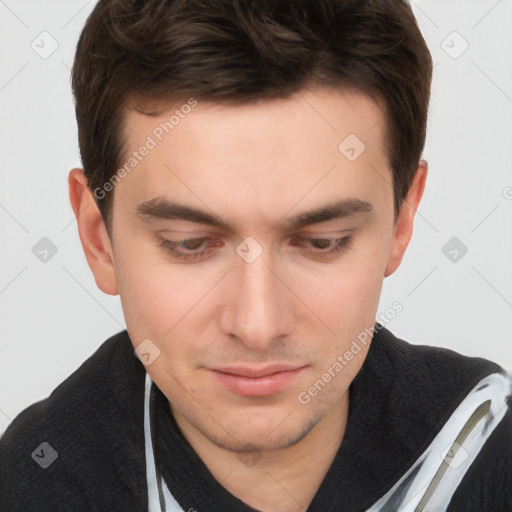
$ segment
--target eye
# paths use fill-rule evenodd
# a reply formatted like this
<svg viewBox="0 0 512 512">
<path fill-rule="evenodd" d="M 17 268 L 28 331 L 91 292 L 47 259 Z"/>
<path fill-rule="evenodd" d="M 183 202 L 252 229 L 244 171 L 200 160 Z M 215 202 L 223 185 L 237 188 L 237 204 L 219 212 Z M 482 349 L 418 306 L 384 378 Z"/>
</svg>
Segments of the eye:
<svg viewBox="0 0 512 512">
<path fill-rule="evenodd" d="M 171 253 L 172 256 L 180 259 L 187 260 L 202 257 L 207 250 L 198 250 L 204 247 L 205 241 L 212 240 L 208 237 L 200 237 L 178 241 L 172 241 L 163 237 L 158 237 L 159 241 L 159 245 Z M 186 249 L 185 251 L 200 251 L 198 252 L 184 252 L 181 250 L 176 249 L 178 248 Z"/>
<path fill-rule="evenodd" d="M 158 235 L 159 246 L 163 248 L 175 258 L 187 261 L 204 258 L 207 252 L 214 247 L 222 246 L 222 242 L 214 240 L 209 237 L 199 237 L 177 241 L 172 241 Z M 292 245 L 300 247 L 302 252 L 308 253 L 316 257 L 331 257 L 348 249 L 352 241 L 352 235 L 339 238 L 316 238 L 299 236 L 295 236 L 292 240 Z"/>
<path fill-rule="evenodd" d="M 348 249 L 352 241 L 352 235 L 348 235 L 340 238 L 312 238 L 299 236 L 294 238 L 294 246 L 297 240 L 301 242 L 300 246 L 304 246 L 304 241 L 308 247 L 305 250 L 313 253 L 318 256 L 333 256 Z M 309 250 L 313 245 L 313 251 Z"/>
</svg>

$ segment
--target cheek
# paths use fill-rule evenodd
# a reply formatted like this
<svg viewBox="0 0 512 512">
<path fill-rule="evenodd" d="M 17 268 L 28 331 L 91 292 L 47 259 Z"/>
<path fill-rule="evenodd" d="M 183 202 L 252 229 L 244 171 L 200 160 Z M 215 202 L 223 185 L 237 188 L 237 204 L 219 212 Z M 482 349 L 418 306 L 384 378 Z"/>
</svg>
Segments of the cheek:
<svg viewBox="0 0 512 512">
<path fill-rule="evenodd" d="M 315 316 L 314 325 L 318 327 L 316 334 L 321 331 L 325 332 L 324 342 L 317 346 L 317 358 L 316 371 L 322 374 L 330 369 L 336 376 L 329 385 L 329 390 L 324 397 L 335 400 L 342 390 L 346 389 L 363 364 L 372 336 L 371 329 L 374 325 L 378 308 L 386 259 L 386 251 L 382 250 L 382 239 L 377 237 L 373 239 L 360 240 L 352 253 L 348 253 L 345 259 L 340 259 L 340 264 L 327 268 L 321 277 L 310 278 L 306 303 L 310 305 Z M 321 328 L 317 318 L 321 319 Z M 312 339 L 316 332 L 312 332 Z M 329 331 L 324 328 L 328 325 Z"/>
<path fill-rule="evenodd" d="M 178 271 L 178 267 L 164 263 L 153 264 L 134 258 L 129 265 L 123 265 L 120 278 L 121 283 L 119 289 L 127 324 L 130 323 L 133 330 L 139 331 L 143 330 L 158 339 L 162 339 L 179 325 L 180 320 L 200 298 L 200 290 L 189 281 Z"/>
<path fill-rule="evenodd" d="M 221 276 L 214 271 L 205 272 L 195 265 L 182 265 L 174 263 L 167 258 L 164 251 L 148 242 L 139 241 L 136 252 L 133 248 L 121 252 L 123 256 L 116 258 L 116 271 L 123 310 L 128 331 L 135 346 L 147 337 L 155 342 L 165 357 L 168 366 L 196 349 L 201 340 L 197 333 L 204 330 L 200 324 L 208 322 L 212 296 L 206 292 L 217 284 Z"/>
<path fill-rule="evenodd" d="M 174 276 L 174 281 L 169 280 L 170 269 L 168 264 L 156 254 L 156 250 L 146 241 L 141 240 L 136 243 L 128 243 L 127 239 L 120 237 L 117 243 L 117 252 L 115 260 L 119 291 L 128 330 L 132 336 L 133 332 L 138 338 L 153 338 L 159 339 L 176 323 L 177 307 L 180 303 L 179 296 L 184 292 L 182 283 L 176 283 L 180 275 Z M 138 339 L 133 339 L 133 343 L 137 343 Z"/>
<path fill-rule="evenodd" d="M 327 266 L 322 274 L 312 275 L 310 281 L 305 287 L 309 292 L 307 302 L 313 306 L 313 310 L 320 318 L 325 319 L 328 326 L 339 334 L 348 334 L 351 328 L 366 326 L 368 321 L 373 324 L 372 316 L 376 313 L 382 285 L 386 260 L 382 250 L 376 250 L 371 243 L 365 243 L 361 242 L 357 248 L 340 259 L 340 263 Z"/>
</svg>

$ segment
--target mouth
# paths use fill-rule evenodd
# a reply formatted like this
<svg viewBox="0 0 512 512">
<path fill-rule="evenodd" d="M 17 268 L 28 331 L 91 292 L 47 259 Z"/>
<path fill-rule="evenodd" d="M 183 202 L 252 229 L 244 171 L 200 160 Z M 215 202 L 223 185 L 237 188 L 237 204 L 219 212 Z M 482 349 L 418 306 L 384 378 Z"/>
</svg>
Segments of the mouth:
<svg viewBox="0 0 512 512">
<path fill-rule="evenodd" d="M 295 366 L 275 364 L 262 367 L 237 366 L 222 368 L 218 368 L 209 370 L 220 383 L 230 391 L 243 396 L 263 397 L 272 395 L 282 391 L 291 384 L 294 379 L 307 367 L 305 366 L 299 367 Z"/>
</svg>

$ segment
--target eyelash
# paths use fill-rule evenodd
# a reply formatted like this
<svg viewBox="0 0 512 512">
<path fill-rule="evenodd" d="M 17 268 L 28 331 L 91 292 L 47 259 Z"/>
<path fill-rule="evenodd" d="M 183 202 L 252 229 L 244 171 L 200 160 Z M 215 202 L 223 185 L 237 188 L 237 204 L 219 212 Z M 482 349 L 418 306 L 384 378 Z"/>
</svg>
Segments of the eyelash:
<svg viewBox="0 0 512 512">
<path fill-rule="evenodd" d="M 159 246 L 170 252 L 173 257 L 187 261 L 197 259 L 204 256 L 208 249 L 194 253 L 186 253 L 176 250 L 176 247 L 187 242 L 198 241 L 204 241 L 209 239 L 209 237 L 198 237 L 174 242 L 163 237 L 158 237 L 159 241 Z M 330 257 L 343 252 L 349 249 L 353 239 L 352 234 L 341 238 L 311 238 L 298 236 L 293 239 L 295 240 L 304 241 L 328 241 L 334 243 L 334 247 L 327 251 L 316 251 L 316 255 Z"/>
</svg>

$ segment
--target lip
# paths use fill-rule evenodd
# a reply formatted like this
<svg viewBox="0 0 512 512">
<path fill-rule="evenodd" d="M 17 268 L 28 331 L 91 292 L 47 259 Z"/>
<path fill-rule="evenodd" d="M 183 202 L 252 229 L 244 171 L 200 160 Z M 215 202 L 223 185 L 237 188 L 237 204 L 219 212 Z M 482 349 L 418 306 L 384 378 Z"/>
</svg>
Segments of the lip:
<svg viewBox="0 0 512 512">
<path fill-rule="evenodd" d="M 274 364 L 261 367 L 235 366 L 231 367 L 211 369 L 212 374 L 227 388 L 238 395 L 259 397 L 268 396 L 275 394 L 285 389 L 296 377 L 300 373 L 307 367 L 304 366 L 300 367 L 280 364 Z"/>
<path fill-rule="evenodd" d="M 289 371 L 293 371 L 302 368 L 295 365 L 273 363 L 275 364 L 268 364 L 264 366 L 235 366 L 216 368 L 212 370 L 237 376 L 256 378 L 264 377 L 272 374 Z"/>
</svg>

